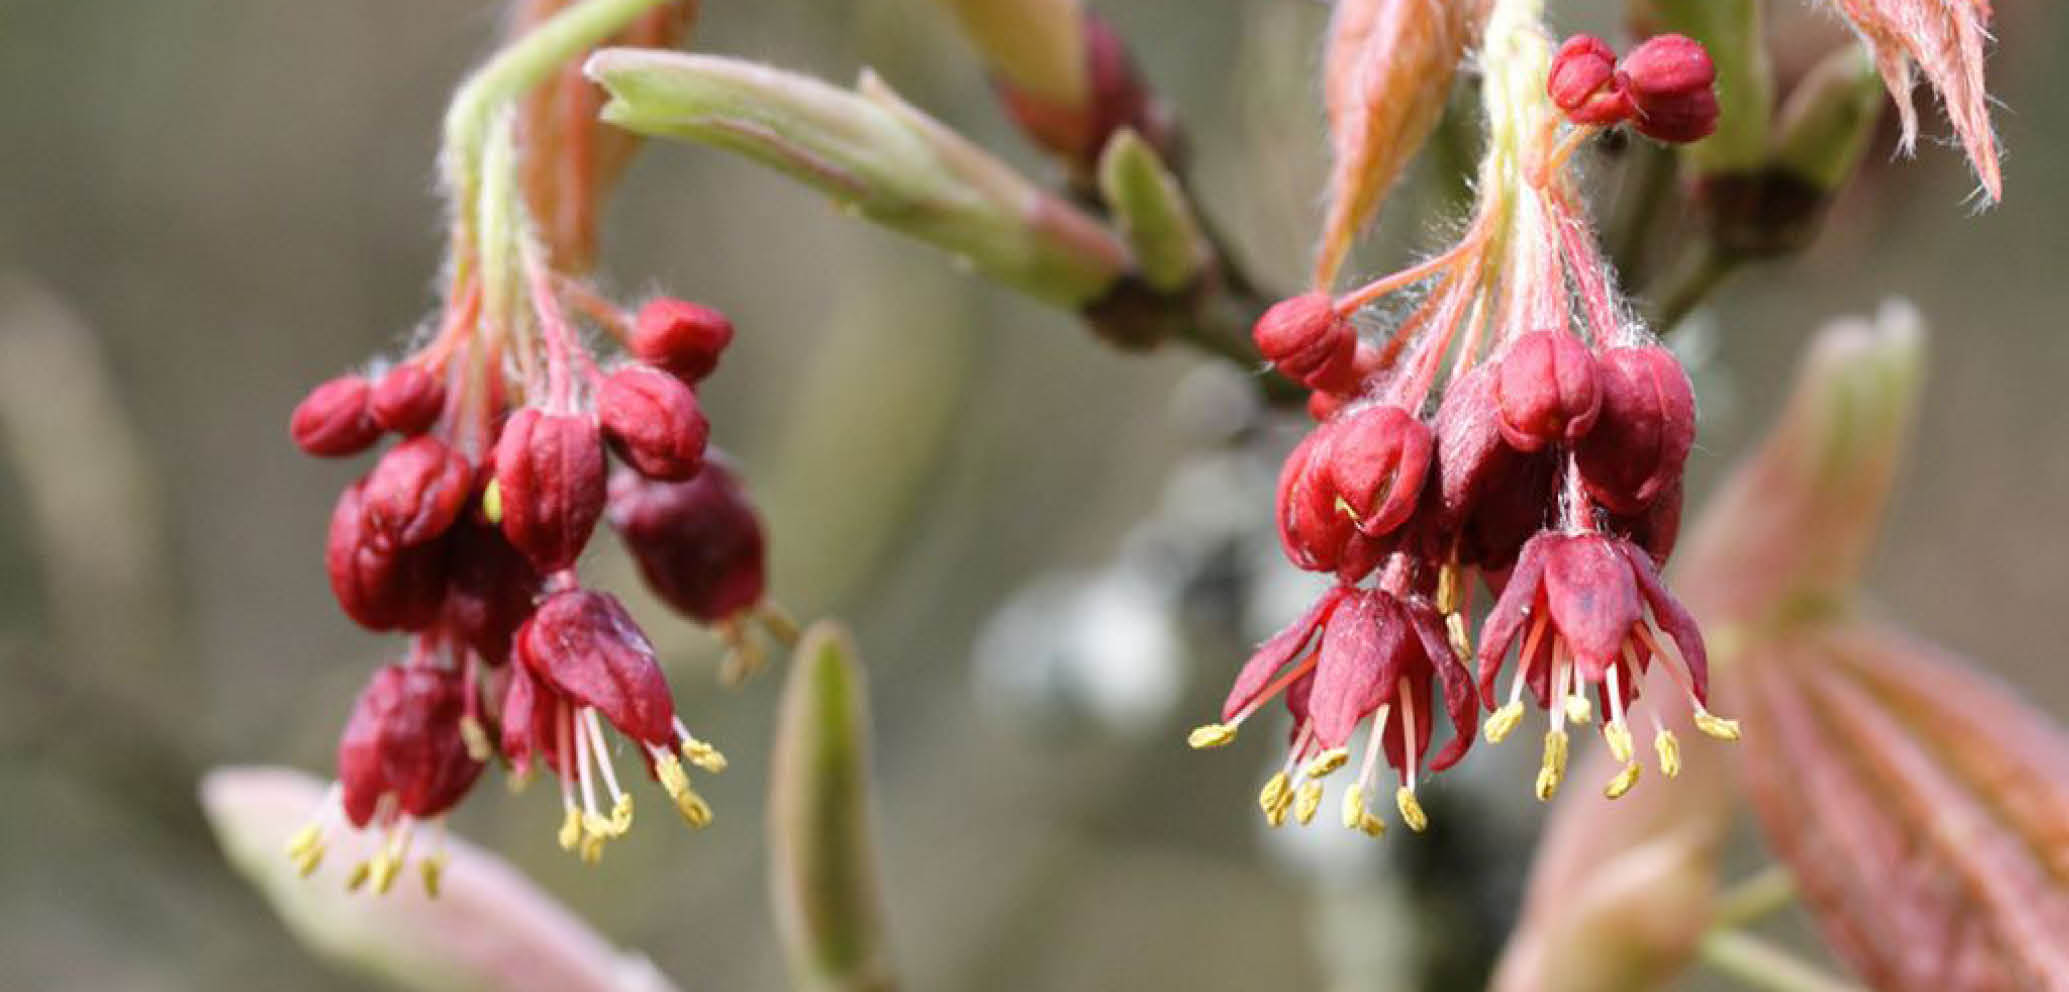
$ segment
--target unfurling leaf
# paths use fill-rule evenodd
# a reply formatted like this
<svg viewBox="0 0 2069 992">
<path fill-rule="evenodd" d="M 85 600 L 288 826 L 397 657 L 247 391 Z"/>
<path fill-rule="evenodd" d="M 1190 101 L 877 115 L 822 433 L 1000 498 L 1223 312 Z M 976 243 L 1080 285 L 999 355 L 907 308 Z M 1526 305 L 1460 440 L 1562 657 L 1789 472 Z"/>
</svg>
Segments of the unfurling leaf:
<svg viewBox="0 0 2069 992">
<path fill-rule="evenodd" d="M 1479 33 L 1483 4 L 1462 0 L 1339 0 L 1330 25 L 1323 69 L 1323 93 L 1332 153 L 1330 187 L 1314 280 L 1316 289 L 1328 290 L 1360 229 L 1369 221 L 1442 114 L 1456 67 Z"/>
<path fill-rule="evenodd" d="M 885 933 L 869 802 L 868 709 L 864 676 L 849 635 L 839 624 L 824 620 L 808 629 L 800 640 L 783 694 L 772 757 L 768 817 L 772 896 L 797 987 L 824 990 L 881 990 L 894 987 Z"/>
<path fill-rule="evenodd" d="M 619 951 L 505 861 L 463 840 L 447 837 L 436 898 L 414 884 L 400 884 L 384 895 L 348 891 L 336 872 L 303 878 L 282 851 L 282 844 L 327 801 L 325 786 L 309 776 L 285 768 L 217 768 L 200 783 L 200 803 L 228 860 L 258 888 L 300 940 L 318 953 L 402 987 L 421 989 L 513 989 L 657 992 L 674 988 L 644 957 Z M 378 831 L 337 834 L 327 863 L 342 865 L 366 860 L 382 842 Z"/>
<path fill-rule="evenodd" d="M 1989 117 L 1989 99 L 1983 75 L 1984 50 L 1991 13 L 1990 0 L 1833 0 L 1840 13 L 1848 20 L 1870 51 L 1887 88 L 1899 111 L 1902 127 L 1901 147 L 1908 153 L 1915 143 L 1919 127 L 1912 95 L 1915 68 L 1920 69 L 1937 92 L 1956 131 L 1966 149 L 1975 174 L 1992 202 L 2002 200 L 2002 182 L 1995 136 Z"/>
<path fill-rule="evenodd" d="M 2069 988 L 2069 853 L 2069 734 L 1951 657 L 1890 631 L 1844 624 L 1749 652 L 1745 659 L 1747 736 L 1746 779 L 1770 844 L 1795 874 L 1804 901 L 1834 949 L 1875 987 L 1901 989 L 1988 989 Z"/>
<path fill-rule="evenodd" d="M 697 141 L 738 152 L 817 188 L 858 214 L 938 246 L 992 277 L 1047 301 L 1077 308 L 1101 297 L 1129 268 L 1128 252 L 1110 232 L 1076 208 L 1046 193 L 1000 161 L 932 118 L 905 103 L 873 74 L 865 73 L 854 92 L 745 60 L 610 48 L 592 57 L 584 70 L 611 93 L 602 119 L 641 134 Z"/>
</svg>

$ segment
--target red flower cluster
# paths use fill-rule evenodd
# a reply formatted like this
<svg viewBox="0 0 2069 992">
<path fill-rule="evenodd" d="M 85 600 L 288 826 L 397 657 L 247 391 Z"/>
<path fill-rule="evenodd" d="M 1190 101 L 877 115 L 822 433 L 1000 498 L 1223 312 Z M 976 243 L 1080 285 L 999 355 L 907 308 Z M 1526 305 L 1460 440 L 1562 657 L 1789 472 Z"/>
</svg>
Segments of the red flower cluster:
<svg viewBox="0 0 2069 992">
<path fill-rule="evenodd" d="M 1591 35 L 1574 35 L 1556 52 L 1546 91 L 1571 122 L 1582 125 L 1613 126 L 1628 121 L 1639 132 L 1662 142 L 1683 143 L 1697 141 L 1715 132 L 1720 109 L 1714 93 L 1715 67 L 1701 43 L 1679 34 L 1661 34 L 1645 40 L 1619 62 L 1607 44 Z"/>
<path fill-rule="evenodd" d="M 1717 737 L 1735 737 L 1736 725 L 1707 713 L 1707 657 L 1696 625 L 1657 577 L 1679 530 L 1683 469 L 1694 439 L 1695 409 L 1690 383 L 1674 355 L 1620 319 L 1588 237 L 1560 192 L 1537 201 L 1558 237 L 1538 250 L 1511 247 L 1498 283 L 1479 226 L 1448 255 L 1374 284 L 1383 290 L 1449 271 L 1434 293 L 1382 346 L 1362 342 L 1348 314 L 1376 295 L 1369 287 L 1337 300 L 1319 291 L 1284 301 L 1264 313 L 1252 336 L 1278 372 L 1316 391 L 1309 407 L 1319 424 L 1288 454 L 1279 478 L 1275 520 L 1287 559 L 1302 569 L 1332 575 L 1336 583 L 1304 616 L 1261 646 L 1239 673 L 1218 721 L 1193 731 L 1193 747 L 1220 747 L 1271 700 L 1283 697 L 1294 723 L 1287 759 L 1259 798 L 1269 822 L 1311 821 L 1322 799 L 1324 776 L 1348 763 L 1357 727 L 1366 725 L 1363 764 L 1343 803 L 1344 824 L 1376 835 L 1384 827 L 1366 806 L 1382 756 L 1399 777 L 1396 799 L 1403 821 L 1420 830 L 1425 819 L 1415 792 L 1421 770 L 1442 771 L 1466 754 L 1486 705 L 1486 737 L 1499 741 L 1523 719 L 1525 688 L 1550 719 L 1537 795 L 1549 799 L 1565 774 L 1568 724 L 1593 721 L 1592 685 L 1604 711 L 1603 736 L 1625 768 L 1605 791 L 1619 797 L 1638 779 L 1628 720 L 1643 674 L 1655 662 L 1668 667 L 1693 703 L 1699 728 Z M 1496 597 L 1475 650 L 1468 633 L 1475 575 Z M 1676 739 L 1655 717 L 1656 746 L 1666 775 L 1679 771 Z M 1439 694 L 1453 735 L 1427 763 Z M 1507 701 L 1497 706 L 1496 676 L 1511 653 L 1518 660 Z M 1449 362 L 1453 370 L 1438 389 L 1439 368 Z M 1476 657 L 1478 692 L 1465 664 Z"/>
<path fill-rule="evenodd" d="M 462 799 L 488 761 L 499 760 L 521 777 L 541 762 L 559 781 L 564 814 L 560 843 L 592 860 L 631 824 L 632 799 L 618 784 L 605 724 L 627 739 L 691 825 L 708 823 L 711 809 L 691 787 L 684 762 L 717 772 L 725 760 L 680 721 L 651 644 L 614 597 L 580 586 L 574 566 L 607 511 L 659 597 L 697 622 L 718 626 L 736 649 L 730 668 L 759 656 L 748 636 L 748 622 L 759 618 L 787 637 L 787 620 L 765 603 L 762 526 L 733 473 L 707 454 L 709 427 L 693 387 L 714 369 L 733 328 L 716 310 L 662 298 L 629 315 L 564 276 L 533 271 L 531 323 L 544 347 L 543 362 L 524 337 L 497 334 L 482 316 L 479 287 L 462 284 L 435 339 L 376 379 L 347 375 L 317 386 L 292 414 L 289 433 L 308 454 L 339 458 L 367 451 L 390 432 L 402 438 L 342 493 L 332 516 L 325 560 L 335 598 L 347 616 L 370 630 L 404 632 L 412 639 L 406 661 L 381 668 L 359 698 L 340 741 L 335 799 L 289 849 L 306 874 L 318 866 L 329 821 L 340 816 L 354 829 L 378 825 L 387 832 L 379 853 L 350 876 L 385 892 L 408 859 L 413 824 L 439 819 Z M 602 371 L 561 310 L 564 297 L 622 340 L 635 360 Z M 426 884 L 435 888 L 440 857 L 423 860 Z M 624 464 L 610 475 L 607 450 Z"/>
</svg>

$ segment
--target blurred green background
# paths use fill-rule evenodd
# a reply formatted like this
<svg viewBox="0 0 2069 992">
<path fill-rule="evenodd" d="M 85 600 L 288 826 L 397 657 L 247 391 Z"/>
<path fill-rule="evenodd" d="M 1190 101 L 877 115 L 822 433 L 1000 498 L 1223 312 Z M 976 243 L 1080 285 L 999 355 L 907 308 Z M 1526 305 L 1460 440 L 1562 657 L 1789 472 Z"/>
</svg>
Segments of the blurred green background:
<svg viewBox="0 0 2069 992">
<path fill-rule="evenodd" d="M 1245 413 L 1243 376 L 1174 347 L 1147 358 L 1116 355 L 1062 315 L 955 273 L 929 250 L 848 221 L 791 183 L 710 149 L 652 145 L 631 171 L 606 223 L 604 281 L 628 299 L 662 288 L 730 311 L 741 336 L 705 393 L 719 443 L 737 455 L 772 527 L 776 597 L 800 615 L 838 614 L 854 624 L 873 676 L 882 849 L 898 964 L 913 989 L 1388 987 L 1407 967 L 1404 907 L 1454 906 L 1470 960 L 1496 942 L 1532 831 L 1522 748 L 1498 752 L 1429 791 L 1483 817 L 1420 840 L 1396 831 L 1360 859 L 1330 832 L 1328 865 L 1266 843 L 1252 810 L 1269 734 L 1212 757 L 1187 753 L 1182 730 L 1211 714 L 1245 641 L 1291 613 L 1247 563 L 1269 559 L 1269 445 L 1226 446 Z M 299 947 L 217 855 L 192 801 L 196 775 L 216 763 L 287 763 L 326 774 L 339 724 L 366 673 L 403 643 L 359 631 L 333 609 L 319 557 L 332 497 L 358 468 L 302 458 L 285 439 L 285 416 L 307 387 L 399 344 L 426 315 L 441 242 L 431 163 L 444 94 L 493 43 L 498 11 L 484 0 L 334 3 L 0 1 L 0 796 L 0 986 L 47 988 L 352 987 Z M 2060 646 L 2069 639 L 2069 405 L 2061 402 L 2069 306 L 2069 103 L 2057 96 L 2065 20 L 2048 4 L 2002 0 L 1993 76 L 2007 158 L 2007 204 L 1976 214 L 1959 152 L 1927 143 L 1916 162 L 1890 165 L 1887 134 L 1810 253 L 1729 283 L 1697 329 L 1705 422 L 1691 480 L 1699 494 L 1769 416 L 1803 337 L 1826 319 L 1907 294 L 1936 331 L 1925 420 L 1871 585 L 1893 618 L 1981 659 L 2053 714 L 2069 710 Z M 776 677 L 727 694 L 714 685 L 715 642 L 640 595 L 623 556 L 601 538 L 583 573 L 627 596 L 664 650 L 687 718 L 734 759 L 709 791 L 719 822 L 695 837 L 654 815 L 592 870 L 556 849 L 553 799 L 485 783 L 453 822 L 691 988 L 760 989 L 784 983 L 763 881 L 760 804 Z M 1109 0 L 1106 12 L 1188 126 L 1200 198 L 1255 273 L 1286 287 L 1304 270 L 1323 163 L 1310 73 L 1327 7 L 1302 0 Z M 1043 178 L 1053 175 L 993 110 L 978 61 L 928 0 L 708 0 L 696 46 L 845 80 L 872 65 L 906 96 Z M 1441 235 L 1397 206 L 1366 261 L 1374 269 Z M 1774 8 L 1790 52 L 1842 37 L 1831 19 L 1790 2 Z M 1557 5 L 1560 29 L 1607 22 L 1605 4 Z M 1475 864 L 1471 877 L 1417 870 Z"/>
</svg>

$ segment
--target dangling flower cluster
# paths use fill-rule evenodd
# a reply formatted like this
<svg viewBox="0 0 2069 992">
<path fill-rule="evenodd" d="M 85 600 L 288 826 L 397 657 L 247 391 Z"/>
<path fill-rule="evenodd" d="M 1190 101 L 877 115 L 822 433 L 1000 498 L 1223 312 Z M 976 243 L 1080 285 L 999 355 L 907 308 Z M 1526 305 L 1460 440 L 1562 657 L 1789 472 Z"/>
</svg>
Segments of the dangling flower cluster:
<svg viewBox="0 0 2069 992">
<path fill-rule="evenodd" d="M 1672 672 L 1706 734 L 1732 739 L 1737 726 L 1708 712 L 1705 649 L 1694 623 L 1657 577 L 1678 532 L 1683 467 L 1693 441 L 1695 408 L 1689 382 L 1677 360 L 1625 314 L 1565 166 L 1576 144 L 1603 124 L 1629 119 L 1653 137 L 1689 141 L 1715 126 L 1706 55 L 1685 39 L 1656 39 L 1617 68 L 1605 49 L 1569 44 L 1556 64 L 1529 4 L 1496 4 L 1483 55 L 1490 148 L 1480 170 L 1477 213 L 1459 243 L 1439 256 L 1340 296 L 1321 288 L 1272 306 L 1253 329 L 1258 348 L 1280 373 L 1313 390 L 1308 409 L 1319 423 L 1284 461 L 1275 514 L 1284 553 L 1299 568 L 1334 576 L 1335 583 L 1307 613 L 1260 647 L 1238 674 L 1219 721 L 1193 730 L 1193 747 L 1221 747 L 1272 699 L 1283 698 L 1294 723 L 1284 765 L 1259 796 L 1268 822 L 1310 821 L 1322 800 L 1322 778 L 1350 762 L 1356 728 L 1365 726 L 1361 765 L 1343 799 L 1343 824 L 1376 835 L 1384 826 L 1367 806 L 1382 756 L 1397 776 L 1396 807 L 1411 829 L 1424 828 L 1417 778 L 1453 765 L 1472 745 L 1483 704 L 1487 739 L 1499 742 L 1524 719 L 1524 689 L 1549 721 L 1535 794 L 1549 800 L 1565 775 L 1569 724 L 1595 721 L 1592 686 L 1603 706 L 1602 735 L 1624 767 L 1604 791 L 1620 797 L 1639 777 L 1630 728 L 1642 676 L 1655 661 Z M 1352 315 L 1413 285 L 1427 290 L 1378 343 L 1361 340 Z M 1475 650 L 1468 631 L 1476 578 L 1496 596 Z M 1663 774 L 1679 773 L 1676 737 L 1654 716 L 1654 741 Z M 1426 763 L 1436 709 L 1434 688 L 1453 731 L 1449 743 Z M 1496 678 L 1511 655 L 1516 659 L 1507 700 L 1497 705 Z M 1594 59 L 1583 87 L 1574 58 Z M 1672 73 L 1645 67 L 1672 61 Z"/>
<path fill-rule="evenodd" d="M 355 829 L 379 824 L 389 839 L 350 879 L 385 891 L 407 860 L 413 824 L 439 818 L 461 800 L 488 760 L 500 760 L 521 777 L 542 763 L 559 780 L 564 816 L 559 842 L 591 861 L 630 825 L 633 805 L 613 766 L 606 725 L 629 742 L 688 822 L 702 827 L 712 813 L 690 783 L 684 762 L 716 773 L 725 759 L 682 724 L 650 643 L 615 597 L 581 586 L 575 567 L 599 520 L 608 515 L 656 594 L 687 617 L 717 627 L 736 647 L 727 664 L 739 675 L 760 655 L 748 629 L 757 618 L 787 638 L 789 622 L 764 599 L 763 529 L 732 471 L 706 451 L 709 428 L 693 387 L 714 368 L 733 331 L 723 314 L 682 300 L 656 299 L 629 315 L 571 278 L 534 264 L 527 270 L 529 305 L 517 327 L 492 335 L 481 319 L 479 287 L 466 280 L 433 339 L 377 376 L 345 375 L 318 386 L 294 411 L 289 432 L 304 452 L 329 458 L 358 454 L 391 433 L 400 439 L 340 495 L 331 523 L 325 564 L 344 613 L 369 630 L 405 632 L 411 644 L 406 661 L 379 669 L 352 712 L 339 749 L 336 800 L 290 849 L 306 873 L 322 858 L 324 828 L 339 815 Z M 621 339 L 631 359 L 605 369 L 577 335 L 566 302 Z M 424 861 L 427 884 L 435 885 L 438 857 Z M 623 464 L 610 474 L 607 451 Z M 526 348 L 507 363 L 505 348 Z"/>
<path fill-rule="evenodd" d="M 521 782 L 541 766 L 557 779 L 563 815 L 558 842 L 591 863 L 632 824 L 633 805 L 612 758 L 620 737 L 690 825 L 702 828 L 713 816 L 687 770 L 722 771 L 726 759 L 680 720 L 651 643 L 615 597 L 581 584 L 576 565 L 600 521 L 608 518 L 658 598 L 691 619 L 715 628 L 730 647 L 725 674 L 743 678 L 764 656 L 755 629 L 785 641 L 796 632 L 764 595 L 764 531 L 733 470 L 708 446 L 710 431 L 696 388 L 713 371 L 735 332 L 718 310 L 665 297 L 625 310 L 576 272 L 593 256 L 594 159 L 609 137 L 585 117 L 554 128 L 514 112 L 520 89 L 486 102 L 471 84 L 456 99 L 445 163 L 455 209 L 444 308 L 433 332 L 400 360 L 318 385 L 293 412 L 289 433 L 305 453 L 326 458 L 358 455 L 392 434 L 397 440 L 337 500 L 324 558 L 337 603 L 360 626 L 408 636 L 405 659 L 378 670 L 353 709 L 338 750 L 338 781 L 315 821 L 292 840 L 288 851 L 305 875 L 319 867 L 331 828 L 381 829 L 376 855 L 353 869 L 348 884 L 386 891 L 406 865 L 419 824 L 437 824 L 494 760 Z M 683 14 L 659 9 L 626 30 L 634 37 L 680 32 Z M 624 355 L 610 359 L 590 350 L 583 324 L 620 344 Z M 565 174 L 579 180 L 528 190 L 522 178 Z M 425 884 L 435 892 L 441 855 L 422 859 Z M 560 44 L 573 33 L 539 29 L 540 44 Z M 598 8 L 576 5 L 562 16 L 589 19 Z M 535 103 L 567 95 L 547 86 Z M 475 78 L 509 79 L 491 67 Z"/>
</svg>

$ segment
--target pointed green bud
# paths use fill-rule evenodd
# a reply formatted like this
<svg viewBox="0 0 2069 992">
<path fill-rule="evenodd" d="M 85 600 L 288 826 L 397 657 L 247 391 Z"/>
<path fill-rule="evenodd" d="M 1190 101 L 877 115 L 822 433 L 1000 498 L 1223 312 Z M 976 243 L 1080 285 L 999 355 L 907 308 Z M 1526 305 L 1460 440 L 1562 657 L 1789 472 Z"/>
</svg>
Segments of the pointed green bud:
<svg viewBox="0 0 2069 992">
<path fill-rule="evenodd" d="M 1192 283 L 1209 262 L 1209 250 L 1187 198 L 1176 178 L 1166 169 L 1151 146 L 1131 129 L 1122 129 L 1108 143 L 1099 161 L 1098 182 L 1101 196 L 1112 211 L 1132 249 L 1143 280 L 1152 289 L 1164 293 L 1175 293 Z"/>
<path fill-rule="evenodd" d="M 1847 44 L 1827 56 L 1791 92 L 1780 112 L 1774 151 L 1775 165 L 1828 194 L 1838 189 L 1863 156 L 1881 112 L 1884 89 L 1869 57 L 1859 45 Z"/>
<path fill-rule="evenodd" d="M 870 813 L 868 741 L 869 714 L 864 677 L 850 636 L 840 624 L 824 620 L 804 631 L 783 691 L 771 763 L 767 824 L 772 896 L 796 988 L 829 990 L 873 990 L 893 987 Z"/>
</svg>

